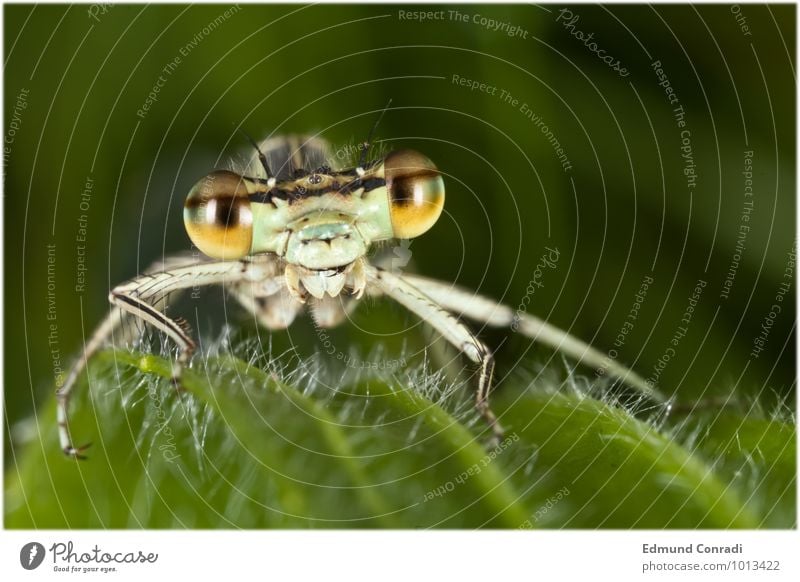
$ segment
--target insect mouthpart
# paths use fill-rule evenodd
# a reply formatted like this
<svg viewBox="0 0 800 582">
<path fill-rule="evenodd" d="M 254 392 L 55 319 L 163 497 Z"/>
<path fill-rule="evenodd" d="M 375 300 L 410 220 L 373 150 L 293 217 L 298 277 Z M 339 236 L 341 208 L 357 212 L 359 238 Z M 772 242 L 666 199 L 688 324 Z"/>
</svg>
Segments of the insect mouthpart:
<svg viewBox="0 0 800 582">
<path fill-rule="evenodd" d="M 315 224 L 303 228 L 297 232 L 298 239 L 306 241 L 317 240 L 330 240 L 341 237 L 348 237 L 353 234 L 354 230 L 353 225 L 346 223 L 335 223 Z"/>
<path fill-rule="evenodd" d="M 350 264 L 366 254 L 368 244 L 355 225 L 355 217 L 337 212 L 319 211 L 299 219 L 288 225 L 290 233 L 284 258 L 288 263 L 298 265 L 311 270 L 321 270 L 336 269 Z"/>
</svg>

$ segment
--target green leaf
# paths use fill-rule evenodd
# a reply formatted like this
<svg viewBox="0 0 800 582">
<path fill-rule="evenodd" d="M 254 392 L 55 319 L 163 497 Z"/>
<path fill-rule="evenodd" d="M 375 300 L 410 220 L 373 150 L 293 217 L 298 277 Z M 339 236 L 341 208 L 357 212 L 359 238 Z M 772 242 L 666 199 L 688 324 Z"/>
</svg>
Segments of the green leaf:
<svg viewBox="0 0 800 582">
<path fill-rule="evenodd" d="M 680 432 L 606 397 L 594 398 L 577 388 L 572 377 L 566 387 L 555 388 L 552 381 L 509 380 L 496 391 L 494 404 L 508 436 L 497 448 L 488 448 L 486 428 L 472 411 L 470 388 L 416 366 L 404 374 L 377 371 L 353 377 L 312 358 L 291 365 L 267 359 L 260 366 L 227 353 L 201 361 L 185 374 L 184 392 L 178 392 L 169 384 L 171 362 L 159 356 L 111 349 L 92 359 L 88 384 L 78 385 L 71 428 L 78 443 L 93 433 L 97 438 L 85 463 L 67 459 L 59 452 L 53 400 L 25 425 L 15 427 L 15 452 L 6 480 L 6 526 L 10 528 L 351 528 L 494 528 L 545 527 L 608 528 L 787 527 L 794 523 L 794 429 L 787 424 L 764 420 L 739 422 L 739 443 L 735 449 L 724 439 L 734 428 L 720 420 L 707 425 L 705 434 L 685 446 Z M 759 482 L 736 477 L 736 463 L 763 458 Z"/>
<path fill-rule="evenodd" d="M 683 430 L 689 434 L 695 451 L 713 460 L 715 470 L 734 490 L 739 491 L 746 507 L 762 521 L 757 526 L 788 528 L 796 526 L 796 428 L 789 419 L 773 418 L 761 418 L 758 412 L 750 410 L 750 416 L 728 412 L 723 413 L 713 412 L 691 419 Z"/>
<path fill-rule="evenodd" d="M 527 440 L 540 444 L 537 468 L 538 479 L 561 484 L 569 490 L 569 507 L 561 508 L 558 525 L 568 527 L 647 528 L 699 528 L 756 527 L 759 520 L 742 506 L 742 500 L 715 473 L 700 455 L 694 455 L 652 424 L 637 419 L 625 410 L 575 392 L 529 390 L 507 404 L 507 423 Z"/>
</svg>

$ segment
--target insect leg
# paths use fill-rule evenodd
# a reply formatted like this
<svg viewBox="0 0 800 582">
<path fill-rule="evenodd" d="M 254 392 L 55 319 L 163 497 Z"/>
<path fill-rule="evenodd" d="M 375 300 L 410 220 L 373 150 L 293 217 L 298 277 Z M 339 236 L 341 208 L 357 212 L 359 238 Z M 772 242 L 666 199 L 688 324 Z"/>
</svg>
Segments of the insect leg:
<svg viewBox="0 0 800 582">
<path fill-rule="evenodd" d="M 584 364 L 602 371 L 660 403 L 666 402 L 666 398 L 638 374 L 565 331 L 529 314 L 516 312 L 509 307 L 493 300 L 456 286 L 429 278 L 413 275 L 404 275 L 408 281 L 445 307 L 470 319 L 481 322 L 493 327 L 508 327 L 526 336 L 550 346 Z"/>
<path fill-rule="evenodd" d="M 336 297 L 325 296 L 321 299 L 313 299 L 309 306 L 315 322 L 320 328 L 332 328 L 337 326 L 350 316 L 360 301 L 353 297 L 347 297 L 340 295 Z"/>
<path fill-rule="evenodd" d="M 297 300 L 289 291 L 286 285 L 286 280 L 284 274 L 272 279 L 266 280 L 263 285 L 242 284 L 230 287 L 230 291 L 243 307 L 257 319 L 258 323 L 271 330 L 278 330 L 288 328 L 305 305 Z"/>
<path fill-rule="evenodd" d="M 367 270 L 368 277 L 386 295 L 392 298 L 432 326 L 449 342 L 462 352 L 472 361 L 480 366 L 475 406 L 490 428 L 493 434 L 492 439 L 495 445 L 503 440 L 504 432 L 496 416 L 489 406 L 489 395 L 494 367 L 494 360 L 488 348 L 476 338 L 474 334 L 439 302 L 429 296 L 407 280 L 405 275 L 399 275 L 370 266 Z"/>
<path fill-rule="evenodd" d="M 66 454 L 79 458 L 83 458 L 81 453 L 88 445 L 77 448 L 72 447 L 68 424 L 68 406 L 72 391 L 88 361 L 92 356 L 98 350 L 115 335 L 117 331 L 128 318 L 125 312 L 116 308 L 112 308 L 85 345 L 82 355 L 73 365 L 63 384 L 59 388 L 56 393 L 57 399 L 57 412 L 60 444 Z M 189 253 L 179 253 L 155 262 L 146 270 L 145 274 L 157 272 L 197 263 L 197 257 Z M 122 338 L 130 336 L 130 332 L 122 331 Z"/>
<path fill-rule="evenodd" d="M 245 280 L 254 275 L 258 277 L 263 276 L 247 262 L 229 261 L 220 261 L 178 268 L 160 273 L 138 277 L 113 289 L 109 296 L 109 301 L 134 316 L 152 325 L 169 336 L 181 349 L 174 366 L 172 375 L 173 383 L 178 384 L 182 369 L 188 362 L 196 346 L 188 332 L 188 325 L 182 319 L 171 319 L 154 305 L 165 296 L 177 290 L 195 287 L 233 283 Z"/>
<path fill-rule="evenodd" d="M 113 289 L 109 296 L 110 303 L 122 310 L 112 310 L 86 345 L 84 353 L 71 370 L 64 384 L 57 392 L 57 413 L 60 443 L 65 454 L 75 458 L 83 458 L 82 453 L 88 445 L 76 447 L 72 444 L 68 413 L 70 396 L 79 376 L 89 358 L 111 335 L 127 316 L 137 317 L 163 331 L 177 343 L 181 351 L 173 371 L 173 381 L 178 383 L 183 366 L 187 363 L 195 346 L 186 329 L 187 325 L 179 320 L 170 319 L 159 308 L 164 302 L 167 294 L 193 287 L 227 283 L 249 278 L 263 276 L 263 266 L 245 262 L 230 261 L 226 262 L 211 262 L 177 267 L 158 273 L 142 275 Z"/>
<path fill-rule="evenodd" d="M 82 453 L 91 443 L 75 448 L 72 444 L 69 427 L 68 411 L 69 401 L 74 387 L 82 371 L 91 357 L 112 335 L 115 329 L 121 325 L 125 318 L 125 314 L 117 309 L 112 309 L 94 333 L 84 348 L 83 354 L 73 365 L 64 383 L 56 392 L 57 404 L 57 417 L 60 445 L 65 454 L 80 459 L 85 459 Z"/>
</svg>

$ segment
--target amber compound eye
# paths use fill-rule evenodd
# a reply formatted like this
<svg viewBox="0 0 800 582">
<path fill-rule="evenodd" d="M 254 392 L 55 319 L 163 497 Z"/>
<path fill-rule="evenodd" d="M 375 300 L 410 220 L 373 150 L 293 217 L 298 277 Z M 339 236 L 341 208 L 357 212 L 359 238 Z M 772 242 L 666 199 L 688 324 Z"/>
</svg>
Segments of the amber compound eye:
<svg viewBox="0 0 800 582">
<path fill-rule="evenodd" d="M 230 171 L 216 171 L 209 174 L 196 183 L 187 197 L 184 209 L 184 222 L 188 235 L 196 247 L 209 257 L 220 259 L 238 259 L 250 253 L 253 233 L 253 219 L 247 189 L 242 177 Z"/>
<path fill-rule="evenodd" d="M 425 156 L 413 150 L 399 150 L 389 154 L 384 161 L 384 170 L 387 191 L 389 196 L 392 226 L 396 237 L 405 239 L 417 237 L 431 228 L 440 217 L 444 204 L 445 192 L 443 179 L 433 162 Z"/>
</svg>

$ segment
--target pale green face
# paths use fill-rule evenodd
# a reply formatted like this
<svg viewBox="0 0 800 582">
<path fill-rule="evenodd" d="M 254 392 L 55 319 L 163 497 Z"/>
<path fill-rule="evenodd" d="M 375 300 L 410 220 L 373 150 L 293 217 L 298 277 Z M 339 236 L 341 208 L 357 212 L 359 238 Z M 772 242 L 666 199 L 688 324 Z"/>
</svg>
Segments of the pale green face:
<svg viewBox="0 0 800 582">
<path fill-rule="evenodd" d="M 260 253 L 275 253 L 288 263 L 314 270 L 343 268 L 366 254 L 372 242 L 394 238 L 414 238 L 431 228 L 441 214 L 444 202 L 444 185 L 440 173 L 427 157 L 409 150 L 400 150 L 367 167 L 337 171 L 327 169 L 302 173 L 293 179 L 278 182 L 240 176 L 228 171 L 213 172 L 199 181 L 187 197 L 184 214 L 187 231 L 194 244 L 211 258 L 236 259 Z"/>
</svg>

